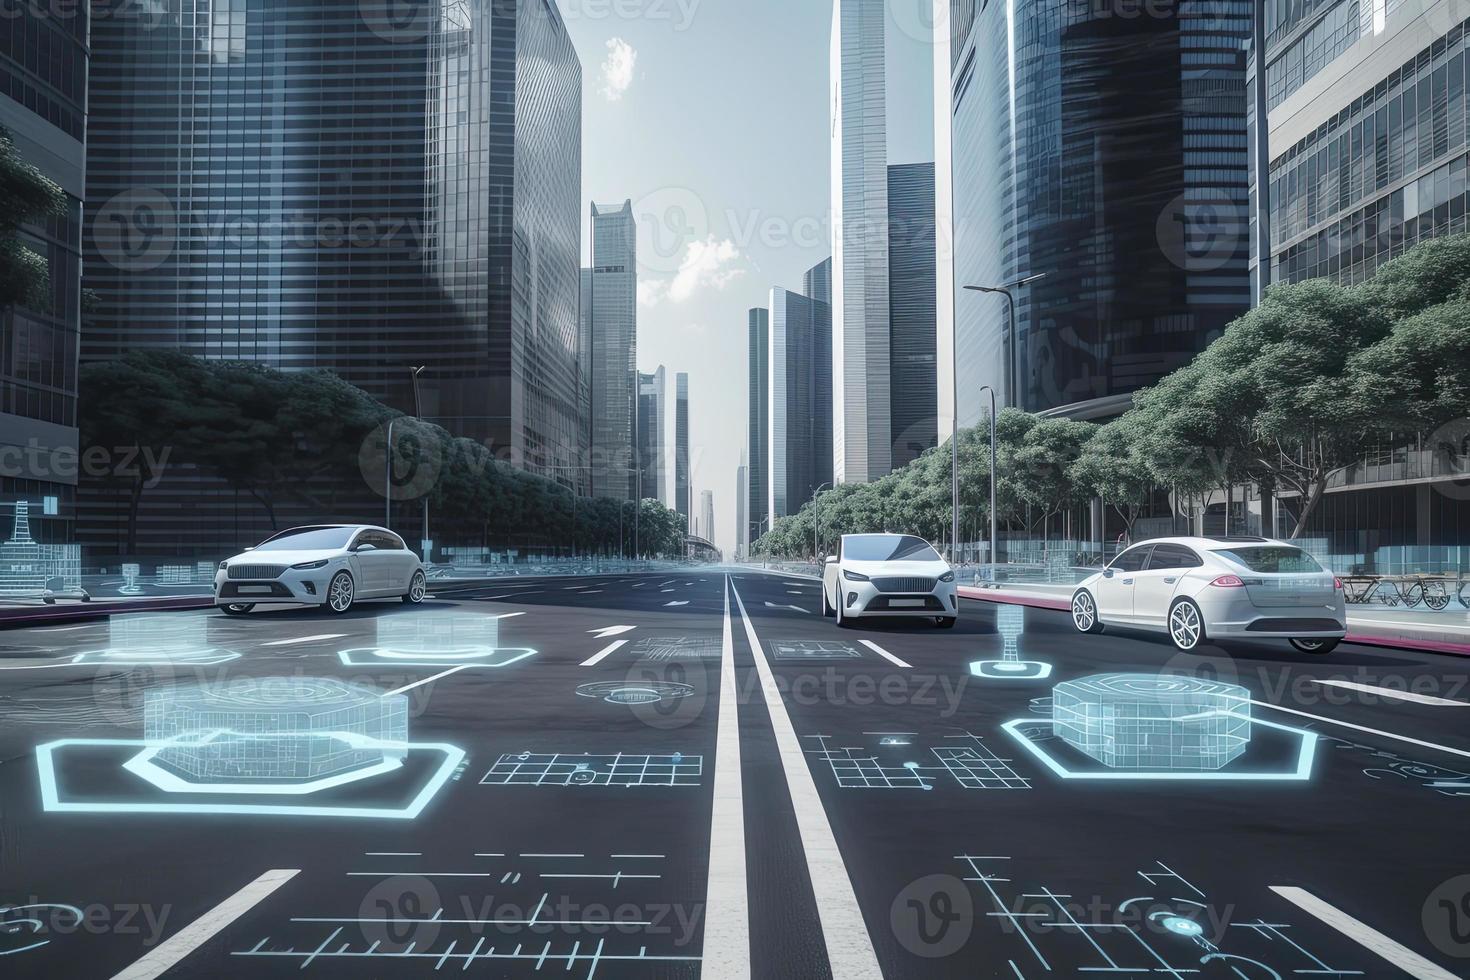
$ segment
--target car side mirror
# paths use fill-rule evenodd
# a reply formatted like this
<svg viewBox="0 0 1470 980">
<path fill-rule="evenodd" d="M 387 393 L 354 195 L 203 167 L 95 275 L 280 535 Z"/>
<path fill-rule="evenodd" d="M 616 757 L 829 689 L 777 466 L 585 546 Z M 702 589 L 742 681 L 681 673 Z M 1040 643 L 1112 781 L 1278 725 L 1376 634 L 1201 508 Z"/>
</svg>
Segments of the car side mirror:
<svg viewBox="0 0 1470 980">
<path fill-rule="evenodd" d="M 838 557 L 834 555 L 826 557 L 826 564 L 834 564 L 838 562 Z"/>
<path fill-rule="evenodd" d="M 1109 567 L 1103 570 L 1103 577 L 1107 579 L 1113 578 L 1115 573 L 1113 568 Z"/>
<path fill-rule="evenodd" d="M 358 553 L 364 553 L 378 550 L 376 546 L 370 543 L 364 543 L 355 548 L 354 551 Z"/>
</svg>

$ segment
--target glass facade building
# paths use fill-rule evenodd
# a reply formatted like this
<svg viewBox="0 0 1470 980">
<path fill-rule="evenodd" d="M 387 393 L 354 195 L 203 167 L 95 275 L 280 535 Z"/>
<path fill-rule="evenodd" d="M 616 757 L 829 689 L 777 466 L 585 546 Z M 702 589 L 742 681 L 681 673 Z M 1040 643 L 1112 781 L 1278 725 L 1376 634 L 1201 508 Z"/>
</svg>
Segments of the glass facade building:
<svg viewBox="0 0 1470 980">
<path fill-rule="evenodd" d="M 691 516 L 690 485 L 691 474 L 689 396 L 689 375 L 680 371 L 676 376 L 676 386 L 674 466 L 674 509 L 682 516 L 687 530 Z"/>
<path fill-rule="evenodd" d="M 637 310 L 636 225 L 630 200 L 618 206 L 591 205 L 592 268 L 583 272 L 583 305 L 584 331 L 590 338 L 592 491 L 595 496 L 629 500 L 634 499 L 634 457 L 637 372 L 636 365 Z"/>
<path fill-rule="evenodd" d="M 822 485 L 833 480 L 832 315 L 830 304 L 776 287 L 770 293 L 769 367 L 769 500 L 773 519 L 797 513 Z"/>
<path fill-rule="evenodd" d="M 890 290 L 890 348 L 892 460 L 895 468 L 904 466 L 937 443 L 936 304 L 935 168 L 932 163 L 890 166 L 888 172 Z"/>
<path fill-rule="evenodd" d="M 665 431 L 667 418 L 665 369 L 661 366 L 652 374 L 640 373 L 637 428 L 638 440 L 638 464 L 641 480 L 641 497 L 667 503 Z"/>
<path fill-rule="evenodd" d="M 67 201 L 64 214 L 20 228 L 21 245 L 45 261 L 49 290 L 44 302 L 0 310 L 0 540 L 8 534 L 16 502 L 28 502 L 30 535 L 44 544 L 73 541 L 78 470 L 77 390 L 81 311 L 82 202 L 85 196 L 84 134 L 88 65 L 88 4 L 59 7 L 29 4 L 7 5 L 0 23 L 0 124 L 19 159 L 37 169 L 62 189 Z"/>
<path fill-rule="evenodd" d="M 579 347 L 581 68 L 564 24 L 551 0 L 456 0 L 410 7 L 402 18 L 386 4 L 345 0 L 195 0 L 153 6 L 103 0 L 94 27 L 88 150 L 86 284 L 98 298 L 85 332 L 84 360 L 111 359 L 138 349 L 170 349 L 207 357 L 261 362 L 285 369 L 328 368 L 392 406 L 413 410 L 410 367 L 419 367 L 424 417 L 483 443 L 514 464 L 573 484 L 586 448 Z M 255 537 L 249 502 L 204 480 L 183 486 L 191 516 L 179 519 L 180 497 L 160 486 L 156 506 L 145 505 L 138 548 L 155 555 L 181 547 Z M 116 544 L 118 508 L 101 487 L 86 521 L 91 542 L 104 550 Z"/>
<path fill-rule="evenodd" d="M 769 384 L 769 309 L 753 308 L 748 311 L 747 333 L 748 337 L 748 393 L 747 446 L 748 468 L 747 541 L 753 542 L 768 530 L 769 506 Z"/>
<path fill-rule="evenodd" d="M 949 90 L 936 93 L 951 113 L 951 166 L 956 342 L 953 357 L 960 395 L 959 424 L 976 425 L 987 402 L 979 387 L 993 384 L 1004 402 L 1025 409 L 1099 418 L 1125 409 L 1132 394 L 1188 361 L 1249 305 L 1245 42 L 1251 33 L 1249 0 L 1179 0 L 1127 15 L 1113 6 L 1048 0 L 1019 4 L 951 0 Z M 964 285 L 1000 286 L 1037 273 L 1046 278 L 1017 291 L 1013 335 L 1002 296 L 958 291 Z"/>
</svg>

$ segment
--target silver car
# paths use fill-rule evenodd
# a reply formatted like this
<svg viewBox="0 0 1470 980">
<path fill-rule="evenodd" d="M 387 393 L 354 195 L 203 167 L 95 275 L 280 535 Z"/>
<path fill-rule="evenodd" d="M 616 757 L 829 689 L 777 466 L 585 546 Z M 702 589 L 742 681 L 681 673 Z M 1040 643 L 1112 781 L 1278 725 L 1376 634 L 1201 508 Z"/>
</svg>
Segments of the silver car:
<svg viewBox="0 0 1470 980">
<path fill-rule="evenodd" d="M 358 599 L 401 597 L 405 603 L 420 603 L 426 595 L 426 578 L 421 561 L 396 534 L 382 527 L 359 525 L 304 526 L 281 532 L 243 553 L 221 562 L 214 583 L 215 605 L 233 616 L 248 613 L 258 603 L 303 603 L 339 614 L 347 612 Z"/>
<path fill-rule="evenodd" d="M 1302 652 L 1322 654 L 1334 649 L 1346 634 L 1346 604 L 1342 581 L 1305 552 L 1286 542 L 1262 538 L 1171 537 L 1147 541 L 1124 550 L 1103 570 L 1085 579 L 1072 594 L 1072 613 L 1075 626 L 1084 633 L 1096 633 L 1111 625 L 1166 632 L 1179 650 L 1192 650 L 1207 639 L 1284 638 Z"/>
<path fill-rule="evenodd" d="M 949 564 L 921 537 L 899 534 L 854 534 L 841 537 L 838 553 L 827 559 L 823 575 L 823 615 L 836 618 L 838 626 L 848 626 L 862 616 L 889 616 L 929 618 L 942 627 L 953 627 L 958 616 L 955 576 Z"/>
</svg>

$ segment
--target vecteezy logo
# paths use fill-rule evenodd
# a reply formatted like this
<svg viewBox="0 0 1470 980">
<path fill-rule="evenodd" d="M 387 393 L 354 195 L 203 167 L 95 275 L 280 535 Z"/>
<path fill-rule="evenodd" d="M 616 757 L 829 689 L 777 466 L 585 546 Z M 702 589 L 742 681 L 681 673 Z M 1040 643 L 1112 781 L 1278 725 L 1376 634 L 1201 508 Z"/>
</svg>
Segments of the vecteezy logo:
<svg viewBox="0 0 1470 980">
<path fill-rule="evenodd" d="M 709 234 L 710 224 L 707 210 L 701 198 L 692 189 L 681 187 L 668 187 L 651 192 L 634 202 L 632 211 L 639 235 L 637 260 L 640 271 L 666 274 L 678 272 L 683 263 L 690 244 L 705 241 Z"/>
<path fill-rule="evenodd" d="M 154 188 L 133 188 L 117 194 L 102 205 L 93 219 L 93 238 L 100 255 L 110 264 L 122 271 L 139 272 L 155 269 L 169 257 L 177 241 L 176 215 L 172 205 L 164 195 Z"/>
<path fill-rule="evenodd" d="M 442 448 L 424 429 L 402 419 L 378 426 L 364 439 L 359 452 L 359 469 L 368 486 L 379 495 L 395 501 L 417 500 L 428 494 L 438 482 L 443 467 Z M 391 468 L 389 458 L 389 429 L 392 425 Z"/>
<path fill-rule="evenodd" d="M 1453 499 L 1470 499 L 1470 418 L 1458 418 L 1443 424 L 1426 438 L 1425 447 L 1432 453 L 1436 475 L 1455 475 L 1460 479 L 1438 480 L 1432 484 L 1439 493 Z"/>
<path fill-rule="evenodd" d="M 362 18 L 371 32 L 384 40 L 395 43 L 416 41 L 425 38 L 433 27 L 441 5 L 440 0 L 360 0 L 359 7 Z"/>
<path fill-rule="evenodd" d="M 1156 236 L 1162 252 L 1171 263 L 1182 269 L 1205 271 L 1220 269 L 1247 249 L 1249 223 L 1246 208 L 1222 195 L 1197 199 L 1180 195 L 1169 202 L 1159 215 L 1156 224 Z"/>
<path fill-rule="evenodd" d="M 1422 909 L 1422 924 L 1427 938 L 1441 953 L 1458 958 L 1470 958 L 1470 875 L 1461 875 L 1444 882 L 1430 894 Z"/>
<path fill-rule="evenodd" d="M 424 877 L 413 875 L 399 875 L 386 879 L 375 886 L 364 896 L 359 912 L 364 937 L 370 941 L 376 941 L 392 950 L 400 950 L 412 943 L 417 949 L 426 949 L 434 944 L 441 927 L 434 917 L 442 907 L 441 898 L 435 886 Z"/>
<path fill-rule="evenodd" d="M 895 936 L 903 947 L 916 956 L 933 959 L 952 955 L 959 951 L 969 939 L 973 925 L 973 902 L 968 888 L 963 881 L 953 875 L 935 874 L 916 880 L 902 890 L 893 901 L 890 911 L 890 924 Z"/>
</svg>

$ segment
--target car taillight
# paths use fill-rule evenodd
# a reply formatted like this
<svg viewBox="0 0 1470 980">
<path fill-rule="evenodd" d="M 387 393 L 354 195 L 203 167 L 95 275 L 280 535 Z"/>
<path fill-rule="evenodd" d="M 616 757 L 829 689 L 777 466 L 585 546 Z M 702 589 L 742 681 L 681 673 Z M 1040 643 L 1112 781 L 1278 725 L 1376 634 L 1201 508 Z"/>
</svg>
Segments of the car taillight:
<svg viewBox="0 0 1470 980">
<path fill-rule="evenodd" d="M 1241 578 L 1232 574 L 1228 574 L 1216 578 L 1211 583 L 1212 586 L 1224 588 L 1243 588 L 1245 584 Z"/>
<path fill-rule="evenodd" d="M 1336 591 L 1344 591 L 1344 585 L 1342 579 L 1339 577 L 1334 577 L 1334 586 Z"/>
</svg>

